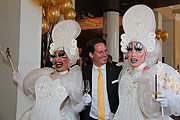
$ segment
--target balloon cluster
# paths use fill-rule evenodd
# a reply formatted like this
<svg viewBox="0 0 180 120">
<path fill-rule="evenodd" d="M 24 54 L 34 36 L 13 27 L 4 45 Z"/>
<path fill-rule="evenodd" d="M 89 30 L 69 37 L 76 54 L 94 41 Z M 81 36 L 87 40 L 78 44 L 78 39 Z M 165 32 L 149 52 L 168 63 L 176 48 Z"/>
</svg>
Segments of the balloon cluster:
<svg viewBox="0 0 180 120">
<path fill-rule="evenodd" d="M 163 31 L 160 29 L 158 29 L 154 32 L 156 33 L 156 37 L 158 40 L 163 39 L 161 40 L 166 41 L 168 38 L 168 32 L 167 31 Z"/>
<path fill-rule="evenodd" d="M 50 44 L 52 41 L 52 30 L 55 24 L 58 22 L 61 15 L 62 14 L 64 15 L 64 19 L 75 19 L 76 15 L 76 13 L 75 9 L 72 8 L 72 1 L 70 0 L 33 0 L 36 5 L 41 6 L 42 6 L 42 41 L 41 62 L 41 67 L 50 67 L 49 60 L 50 60 L 49 56 L 49 52 Z"/>
<path fill-rule="evenodd" d="M 48 32 L 52 30 L 49 29 L 51 28 L 50 25 L 52 25 L 56 23 L 59 19 L 61 14 L 64 14 L 64 18 L 65 20 L 68 19 L 75 19 L 76 15 L 76 13 L 75 9 L 72 8 L 72 1 L 70 0 L 33 0 L 37 5 L 42 6 L 42 33 L 43 35 Z"/>
</svg>

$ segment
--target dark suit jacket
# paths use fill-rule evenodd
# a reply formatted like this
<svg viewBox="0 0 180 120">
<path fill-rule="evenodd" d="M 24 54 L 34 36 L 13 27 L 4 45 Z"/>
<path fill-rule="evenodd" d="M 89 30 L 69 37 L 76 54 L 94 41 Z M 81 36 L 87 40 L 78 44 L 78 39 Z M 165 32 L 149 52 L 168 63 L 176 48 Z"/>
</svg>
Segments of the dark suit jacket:
<svg viewBox="0 0 180 120">
<path fill-rule="evenodd" d="M 115 113 L 117 109 L 119 104 L 118 93 L 118 83 L 116 83 L 112 84 L 112 81 L 117 80 L 120 72 L 122 68 L 122 67 L 115 66 L 115 65 L 111 63 L 107 63 L 106 66 L 107 85 L 107 91 L 110 107 L 111 112 Z M 91 64 L 87 66 L 82 69 L 83 79 L 84 80 L 89 80 L 90 84 L 90 87 L 92 91 L 92 68 L 93 64 Z M 89 120 L 89 118 L 90 106 L 87 106 L 85 110 L 83 110 L 80 114 L 80 120 Z M 89 93 L 90 95 L 92 94 L 91 91 Z"/>
</svg>

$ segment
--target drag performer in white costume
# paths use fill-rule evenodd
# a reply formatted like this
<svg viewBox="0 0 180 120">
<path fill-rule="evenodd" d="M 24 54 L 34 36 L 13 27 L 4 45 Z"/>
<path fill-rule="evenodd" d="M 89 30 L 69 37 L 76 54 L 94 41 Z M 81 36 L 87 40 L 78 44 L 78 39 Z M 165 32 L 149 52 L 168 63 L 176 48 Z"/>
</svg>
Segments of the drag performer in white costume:
<svg viewBox="0 0 180 120">
<path fill-rule="evenodd" d="M 127 10 L 123 17 L 123 26 L 125 33 L 121 35 L 121 48 L 122 52 L 128 55 L 128 59 L 125 63 L 119 77 L 119 104 L 118 109 L 114 116 L 113 120 L 167 120 L 172 119 L 168 116 L 172 115 L 179 116 L 180 114 L 180 105 L 179 84 L 180 76 L 178 72 L 169 65 L 158 62 L 158 58 L 160 54 L 160 47 L 159 43 L 156 38 L 155 31 L 156 26 L 154 14 L 152 10 L 148 7 L 144 5 L 136 5 Z"/>
<path fill-rule="evenodd" d="M 83 109 L 86 104 L 91 102 L 91 97 L 87 94 L 83 95 L 81 69 L 78 65 L 71 68 L 69 66 L 75 64 L 79 56 L 78 54 L 77 41 L 75 40 L 80 33 L 81 29 L 78 23 L 72 20 L 65 20 L 59 22 L 54 28 L 52 34 L 53 43 L 51 43 L 49 53 L 50 51 L 51 59 L 54 69 L 50 68 L 46 68 L 38 69 L 32 71 L 26 76 L 24 80 L 22 80 L 19 73 L 15 72 L 13 74 L 13 78 L 18 84 L 22 86 L 24 93 L 33 100 L 35 100 L 35 105 L 27 111 L 22 115 L 21 120 L 78 120 L 78 113 Z"/>
</svg>

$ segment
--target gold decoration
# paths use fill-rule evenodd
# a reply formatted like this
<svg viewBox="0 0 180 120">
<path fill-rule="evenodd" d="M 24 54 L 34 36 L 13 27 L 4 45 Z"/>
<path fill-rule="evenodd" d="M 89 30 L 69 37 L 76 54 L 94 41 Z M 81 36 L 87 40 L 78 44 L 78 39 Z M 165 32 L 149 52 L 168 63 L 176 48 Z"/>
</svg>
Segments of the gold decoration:
<svg viewBox="0 0 180 120">
<path fill-rule="evenodd" d="M 40 7 L 44 2 L 46 0 L 33 0 L 35 4 L 39 5 Z"/>
<path fill-rule="evenodd" d="M 45 1 L 42 6 L 45 8 L 49 8 L 47 7 L 52 4 L 51 0 L 45 0 Z"/>
<path fill-rule="evenodd" d="M 179 85 L 178 76 L 178 72 L 176 71 L 169 76 L 168 75 L 166 71 L 161 62 L 158 62 L 157 66 L 158 64 L 158 82 L 164 89 L 168 89 L 169 87 L 169 91 L 173 93 L 176 92 L 178 95 L 179 93 Z"/>
<path fill-rule="evenodd" d="M 43 18 L 42 21 L 42 33 L 43 35 L 49 31 L 49 25 L 50 27 L 48 20 L 47 22 L 46 18 Z"/>
<path fill-rule="evenodd" d="M 168 32 L 166 31 L 162 31 L 161 36 L 162 40 L 164 41 L 168 39 Z"/>
<path fill-rule="evenodd" d="M 152 92 L 152 99 L 155 99 L 153 100 L 158 99 L 160 98 L 156 96 L 163 94 L 160 92 Z"/>
<path fill-rule="evenodd" d="M 159 41 L 161 39 L 161 35 L 159 34 L 157 34 L 156 37 Z"/>
<path fill-rule="evenodd" d="M 49 5 L 49 9 L 47 13 L 47 16 L 49 23 L 53 23 L 57 22 L 60 16 L 60 11 L 59 7 L 53 6 L 54 5 Z"/>
<path fill-rule="evenodd" d="M 64 2 L 62 4 L 60 10 L 61 8 L 61 13 L 64 14 L 65 10 L 71 8 L 72 8 L 72 1 L 70 0 L 64 0 Z"/>
<path fill-rule="evenodd" d="M 51 2 L 52 2 L 54 6 L 58 6 L 63 3 L 64 3 L 64 0 L 51 0 Z"/>
<path fill-rule="evenodd" d="M 178 76 L 178 72 L 177 71 L 173 73 L 170 77 L 170 81 L 168 82 L 167 80 L 166 83 L 167 87 L 169 88 L 170 92 L 175 93 L 175 91 L 178 95 L 179 93 L 179 85 Z"/>
<path fill-rule="evenodd" d="M 161 35 L 162 31 L 161 29 L 158 29 L 154 32 L 156 33 L 156 37 L 159 41 L 161 39 Z"/>
<path fill-rule="evenodd" d="M 71 8 L 70 8 L 66 10 L 64 14 L 64 18 L 65 20 L 69 19 L 73 19 L 71 20 L 75 19 L 76 15 L 76 13 L 75 9 Z"/>
<path fill-rule="evenodd" d="M 46 14 L 46 11 L 44 7 L 42 7 L 42 16 L 44 17 L 48 16 Z"/>
<path fill-rule="evenodd" d="M 164 41 L 168 39 L 168 32 L 167 31 L 163 31 L 160 29 L 158 29 L 154 32 L 156 33 L 156 37 L 158 40 L 162 39 Z"/>
</svg>

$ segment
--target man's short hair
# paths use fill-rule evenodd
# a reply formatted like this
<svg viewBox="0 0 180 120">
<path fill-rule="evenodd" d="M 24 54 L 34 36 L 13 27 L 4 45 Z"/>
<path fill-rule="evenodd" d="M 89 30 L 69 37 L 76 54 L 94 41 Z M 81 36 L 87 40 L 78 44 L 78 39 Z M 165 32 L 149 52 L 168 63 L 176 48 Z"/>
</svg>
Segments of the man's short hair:
<svg viewBox="0 0 180 120">
<path fill-rule="evenodd" d="M 90 52 L 94 54 L 95 48 L 94 46 L 99 43 L 104 43 L 106 46 L 106 41 L 104 39 L 100 38 L 95 38 L 97 39 L 93 39 L 89 41 L 88 42 L 87 44 L 88 52 Z"/>
</svg>

